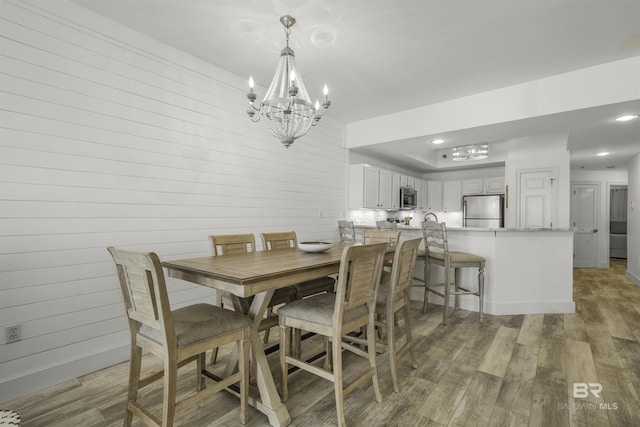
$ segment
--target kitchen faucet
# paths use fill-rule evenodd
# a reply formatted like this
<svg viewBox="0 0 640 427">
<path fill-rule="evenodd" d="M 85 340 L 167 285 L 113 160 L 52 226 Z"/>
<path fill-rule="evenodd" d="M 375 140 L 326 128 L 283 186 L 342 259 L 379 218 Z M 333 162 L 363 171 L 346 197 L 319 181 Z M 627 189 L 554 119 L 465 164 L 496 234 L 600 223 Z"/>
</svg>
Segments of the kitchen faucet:
<svg viewBox="0 0 640 427">
<path fill-rule="evenodd" d="M 438 219 L 436 214 L 432 212 L 428 212 L 425 216 L 424 218 L 424 222 L 428 222 L 430 220 L 430 216 L 433 216 L 435 222 L 438 222 Z"/>
</svg>

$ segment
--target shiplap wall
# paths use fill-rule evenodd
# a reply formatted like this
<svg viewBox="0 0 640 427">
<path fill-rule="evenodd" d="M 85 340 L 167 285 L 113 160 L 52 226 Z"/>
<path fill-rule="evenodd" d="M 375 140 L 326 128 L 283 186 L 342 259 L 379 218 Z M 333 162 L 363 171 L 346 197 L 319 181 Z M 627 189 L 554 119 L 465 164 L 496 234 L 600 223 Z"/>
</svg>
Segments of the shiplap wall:
<svg viewBox="0 0 640 427">
<path fill-rule="evenodd" d="M 287 150 L 259 124 L 252 124 L 246 116 L 245 79 L 108 21 L 72 3 L 11 0 L 0 0 L 1 22 L 0 243 L 0 402 L 128 358 L 128 335 L 120 293 L 106 246 L 155 251 L 164 259 L 209 255 L 208 234 L 255 232 L 258 242 L 260 231 L 295 230 L 300 240 L 337 238 L 336 221 L 345 214 L 347 157 L 343 144 L 344 125 L 326 118 Z M 176 307 L 198 301 L 213 300 L 212 290 L 169 279 L 170 298 Z M 7 345 L 4 326 L 20 323 L 24 340 Z"/>
</svg>

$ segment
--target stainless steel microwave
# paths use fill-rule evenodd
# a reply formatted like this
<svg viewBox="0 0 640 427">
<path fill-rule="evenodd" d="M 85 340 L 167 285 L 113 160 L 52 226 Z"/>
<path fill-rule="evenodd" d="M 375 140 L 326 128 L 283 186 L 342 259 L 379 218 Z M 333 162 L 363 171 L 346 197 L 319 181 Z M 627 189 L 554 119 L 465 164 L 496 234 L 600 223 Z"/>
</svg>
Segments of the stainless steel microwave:
<svg viewBox="0 0 640 427">
<path fill-rule="evenodd" d="M 400 209 L 415 209 L 417 205 L 417 192 L 415 189 L 408 187 L 400 187 Z"/>
</svg>

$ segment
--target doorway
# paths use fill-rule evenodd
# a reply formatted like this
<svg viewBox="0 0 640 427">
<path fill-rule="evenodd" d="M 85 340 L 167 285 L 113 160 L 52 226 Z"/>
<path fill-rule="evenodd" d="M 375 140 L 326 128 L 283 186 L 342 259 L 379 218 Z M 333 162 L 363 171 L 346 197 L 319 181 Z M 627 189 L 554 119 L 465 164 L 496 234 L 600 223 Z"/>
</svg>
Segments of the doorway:
<svg viewBox="0 0 640 427">
<path fill-rule="evenodd" d="M 609 192 L 609 257 L 624 260 L 627 258 L 627 185 L 611 185 Z"/>
<path fill-rule="evenodd" d="M 600 185 L 596 183 L 573 183 L 571 191 L 571 221 L 574 228 L 574 268 L 598 268 L 598 210 L 600 195 Z"/>
</svg>

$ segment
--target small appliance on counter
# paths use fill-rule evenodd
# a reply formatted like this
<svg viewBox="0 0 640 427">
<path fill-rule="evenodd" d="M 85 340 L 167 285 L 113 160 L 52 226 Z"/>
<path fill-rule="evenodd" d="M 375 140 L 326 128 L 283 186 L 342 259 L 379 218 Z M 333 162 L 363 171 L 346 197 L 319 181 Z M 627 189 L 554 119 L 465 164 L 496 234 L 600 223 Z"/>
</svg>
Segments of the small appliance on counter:
<svg viewBox="0 0 640 427">
<path fill-rule="evenodd" d="M 504 194 L 498 194 L 496 195 L 485 195 L 463 196 L 463 227 L 499 228 L 504 228 Z"/>
</svg>

